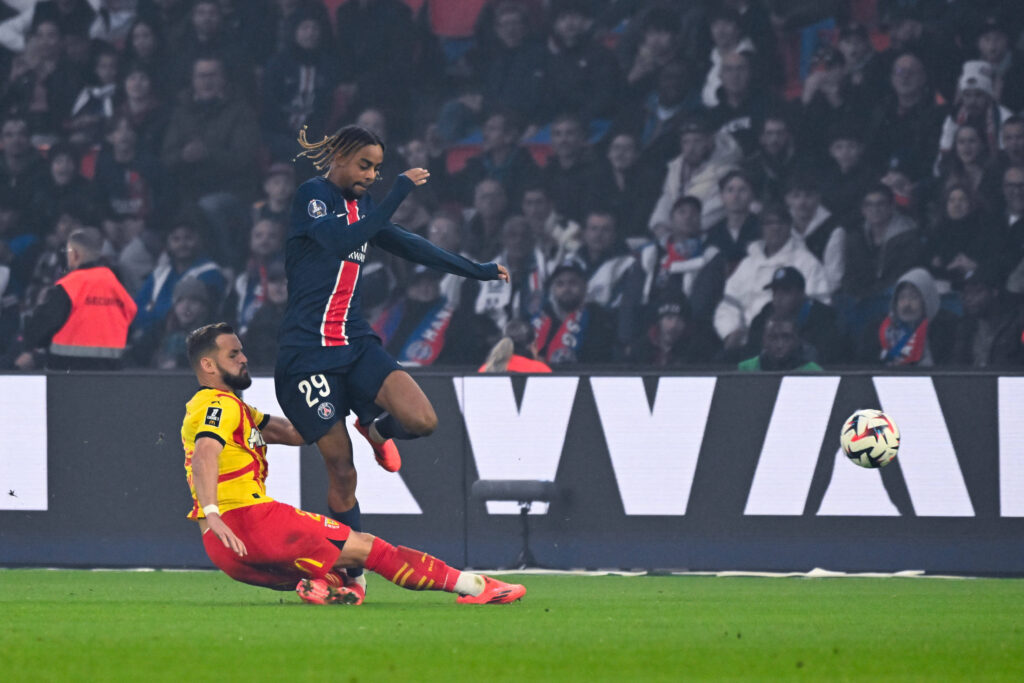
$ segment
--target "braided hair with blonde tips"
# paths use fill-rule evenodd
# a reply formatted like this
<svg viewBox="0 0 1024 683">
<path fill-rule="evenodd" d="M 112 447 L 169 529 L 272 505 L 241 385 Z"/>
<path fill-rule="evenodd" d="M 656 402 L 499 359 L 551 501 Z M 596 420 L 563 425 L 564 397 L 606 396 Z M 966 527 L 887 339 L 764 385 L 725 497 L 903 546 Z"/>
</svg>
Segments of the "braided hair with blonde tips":
<svg viewBox="0 0 1024 683">
<path fill-rule="evenodd" d="M 321 141 L 310 143 L 307 138 L 307 125 L 300 130 L 297 140 L 303 150 L 293 158 L 293 162 L 303 157 L 307 158 L 318 171 L 323 171 L 329 167 L 331 162 L 338 153 L 346 156 L 366 146 L 375 145 L 380 146 L 383 152 L 385 146 L 382 140 L 374 133 L 362 127 L 355 125 L 348 125 L 341 128 L 332 135 L 323 137 Z"/>
</svg>

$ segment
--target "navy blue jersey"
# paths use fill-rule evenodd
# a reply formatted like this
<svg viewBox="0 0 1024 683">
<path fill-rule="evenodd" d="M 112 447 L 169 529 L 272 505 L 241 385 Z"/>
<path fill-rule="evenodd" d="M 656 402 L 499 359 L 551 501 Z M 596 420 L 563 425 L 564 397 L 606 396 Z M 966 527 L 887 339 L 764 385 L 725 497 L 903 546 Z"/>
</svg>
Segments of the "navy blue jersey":
<svg viewBox="0 0 1024 683">
<path fill-rule="evenodd" d="M 279 336 L 282 358 L 289 365 L 302 364 L 296 370 L 325 370 L 343 359 L 347 347 L 353 339 L 375 334 L 361 312 L 360 271 L 366 258 L 368 245 L 378 246 L 405 259 L 450 273 L 480 280 L 498 279 L 498 269 L 495 263 L 479 264 L 435 246 L 430 242 L 391 223 L 389 218 L 415 185 L 402 174 L 380 205 L 376 206 L 368 193 L 357 199 L 347 199 L 339 188 L 324 177 L 314 177 L 299 187 L 292 205 L 286 248 L 286 270 L 288 285 L 288 303 Z"/>
</svg>

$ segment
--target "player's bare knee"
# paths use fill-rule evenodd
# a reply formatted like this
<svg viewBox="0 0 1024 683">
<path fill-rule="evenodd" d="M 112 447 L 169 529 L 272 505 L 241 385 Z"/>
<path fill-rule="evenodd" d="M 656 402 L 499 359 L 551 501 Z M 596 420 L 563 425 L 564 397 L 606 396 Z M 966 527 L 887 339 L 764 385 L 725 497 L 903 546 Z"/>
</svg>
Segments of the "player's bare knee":
<svg viewBox="0 0 1024 683">
<path fill-rule="evenodd" d="M 428 436 L 433 433 L 437 426 L 438 420 L 432 409 L 428 412 L 422 413 L 414 417 L 411 424 L 406 426 L 408 429 L 419 436 Z"/>
</svg>

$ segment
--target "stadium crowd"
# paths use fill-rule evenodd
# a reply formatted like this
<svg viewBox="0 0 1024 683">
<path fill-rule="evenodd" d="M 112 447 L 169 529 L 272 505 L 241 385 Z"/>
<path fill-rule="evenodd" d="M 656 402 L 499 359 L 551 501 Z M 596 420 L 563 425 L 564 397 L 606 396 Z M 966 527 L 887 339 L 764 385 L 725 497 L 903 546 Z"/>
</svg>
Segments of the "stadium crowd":
<svg viewBox="0 0 1024 683">
<path fill-rule="evenodd" d="M 432 179 L 402 203 L 392 221 L 450 250 L 509 267 L 513 284 L 470 281 L 409 264 L 372 248 L 363 272 L 363 306 L 386 349 L 403 364 L 477 367 L 506 332 L 518 353 L 552 366 L 617 364 L 650 368 L 819 369 L 841 367 L 1020 367 L 1024 357 L 1024 12 L 1011 0 L 5 0 L 0 9 L 0 367 L 25 371 L 51 366 L 60 320 L 52 286 L 72 267 L 110 265 L 137 308 L 121 366 L 186 369 L 185 333 L 222 318 L 237 326 L 253 368 L 272 369 L 288 288 L 282 263 L 292 195 L 315 170 L 295 153 L 301 127 L 315 140 L 349 122 L 365 126 L 387 142 L 382 179 L 371 190 L 379 199 L 404 168 L 427 167 Z"/>
</svg>

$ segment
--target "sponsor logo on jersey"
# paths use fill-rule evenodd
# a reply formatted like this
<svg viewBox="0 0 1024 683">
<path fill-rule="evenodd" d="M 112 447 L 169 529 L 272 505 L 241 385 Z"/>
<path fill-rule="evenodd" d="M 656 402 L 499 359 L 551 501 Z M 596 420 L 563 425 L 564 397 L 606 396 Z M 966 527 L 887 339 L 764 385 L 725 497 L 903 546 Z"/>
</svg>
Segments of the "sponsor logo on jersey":
<svg viewBox="0 0 1024 683">
<path fill-rule="evenodd" d="M 319 199 L 311 199 L 307 207 L 307 211 L 310 217 L 315 219 L 327 215 L 327 209 L 325 203 Z"/>
<path fill-rule="evenodd" d="M 209 407 L 206 413 L 205 420 L 205 424 L 211 426 L 219 426 L 222 413 L 222 409 L 215 407 Z"/>
<path fill-rule="evenodd" d="M 335 409 L 332 403 L 328 402 L 321 402 L 317 409 L 318 414 L 321 419 L 328 420 L 332 418 L 335 413 Z"/>
</svg>

